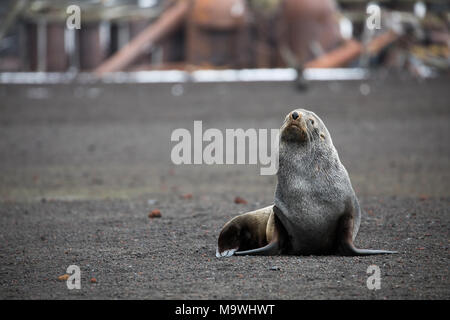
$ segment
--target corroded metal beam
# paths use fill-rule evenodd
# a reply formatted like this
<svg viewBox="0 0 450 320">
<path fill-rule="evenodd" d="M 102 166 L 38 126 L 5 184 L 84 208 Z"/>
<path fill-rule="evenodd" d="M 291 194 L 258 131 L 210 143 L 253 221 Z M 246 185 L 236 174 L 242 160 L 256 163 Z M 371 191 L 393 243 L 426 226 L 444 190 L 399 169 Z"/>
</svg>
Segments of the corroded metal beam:
<svg viewBox="0 0 450 320">
<path fill-rule="evenodd" d="M 140 54 L 159 41 L 176 28 L 182 23 L 187 15 L 191 1 L 189 0 L 178 0 L 175 4 L 162 13 L 160 17 L 153 23 L 146 28 L 121 49 L 111 57 L 105 61 L 94 71 L 97 76 L 101 76 L 106 73 L 122 70 L 132 63 Z"/>
<path fill-rule="evenodd" d="M 346 65 L 363 53 L 364 49 L 369 55 L 374 55 L 393 42 L 398 39 L 398 35 L 392 31 L 388 31 L 376 37 L 368 44 L 366 48 L 359 42 L 352 39 L 347 41 L 339 47 L 305 64 L 304 68 L 332 68 L 341 67 Z"/>
</svg>

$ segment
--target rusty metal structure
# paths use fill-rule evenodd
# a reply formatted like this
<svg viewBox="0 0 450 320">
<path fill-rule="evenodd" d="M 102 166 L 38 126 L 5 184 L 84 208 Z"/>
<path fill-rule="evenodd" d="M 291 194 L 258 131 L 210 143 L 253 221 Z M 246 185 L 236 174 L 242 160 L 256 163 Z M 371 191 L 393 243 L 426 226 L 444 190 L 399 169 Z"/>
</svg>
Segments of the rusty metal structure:
<svg viewBox="0 0 450 320">
<path fill-rule="evenodd" d="M 120 50 L 94 70 L 96 74 L 101 75 L 106 72 L 118 71 L 124 69 L 148 48 L 151 48 L 156 43 L 179 26 L 185 17 L 190 5 L 188 1 L 179 1 L 163 12 L 159 18 L 152 24 L 143 30 Z"/>
<path fill-rule="evenodd" d="M 285 18 L 286 28 L 286 39 L 288 46 L 295 54 L 301 63 L 311 60 L 338 46 L 342 40 L 340 34 L 337 13 L 336 3 L 332 0 L 318 0 L 314 1 L 300 0 L 286 0 L 283 4 L 283 15 Z"/>
<path fill-rule="evenodd" d="M 32 71 L 66 71 L 70 69 L 79 70 L 93 70 L 114 52 L 122 48 L 144 28 L 158 18 L 163 10 L 162 1 L 151 1 L 153 5 L 138 4 L 142 1 L 120 0 L 86 0 L 82 1 L 60 0 L 22 0 L 11 4 L 10 13 L 14 12 L 14 16 L 18 23 L 20 42 L 20 52 L 23 52 L 22 61 L 22 69 Z M 69 15 L 66 9 L 73 4 L 79 6 L 81 14 L 81 28 L 72 30 L 67 27 L 66 22 Z M 147 61 L 151 61 L 151 55 L 147 53 Z"/>
<path fill-rule="evenodd" d="M 204 66 L 241 67 L 245 65 L 245 55 L 244 51 L 245 43 L 245 34 L 247 22 L 248 9 L 244 0 L 224 0 L 220 1 L 202 0 L 192 1 L 192 6 L 187 16 L 186 27 L 186 62 L 190 64 Z"/>
<path fill-rule="evenodd" d="M 99 76 L 109 72 L 130 70 L 228 68 L 258 68 L 291 67 L 296 69 L 311 68 L 342 67 L 359 58 L 374 55 L 399 39 L 399 34 L 392 29 L 382 32 L 368 33 L 364 26 L 365 8 L 366 2 L 358 0 L 157 0 L 19 0 L 11 2 L 8 14 L 0 23 L 0 44 L 7 31 L 15 23 L 20 45 L 20 55 L 16 57 L 20 62 L 20 71 L 92 71 Z M 80 6 L 82 26 L 80 30 L 69 30 L 66 25 L 68 5 Z M 353 38 L 342 34 L 342 19 L 345 15 L 353 28 Z M 449 36 L 444 26 L 430 35 L 445 44 Z M 412 10 L 413 0 L 402 0 L 401 6 Z M 393 1 L 380 1 L 389 7 Z"/>
</svg>

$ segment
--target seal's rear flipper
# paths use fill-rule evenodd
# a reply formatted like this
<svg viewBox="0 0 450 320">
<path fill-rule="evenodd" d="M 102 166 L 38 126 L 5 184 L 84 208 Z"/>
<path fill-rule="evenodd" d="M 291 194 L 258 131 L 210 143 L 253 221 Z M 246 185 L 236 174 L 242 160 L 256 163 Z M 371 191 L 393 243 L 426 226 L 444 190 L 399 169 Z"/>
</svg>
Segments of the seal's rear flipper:
<svg viewBox="0 0 450 320">
<path fill-rule="evenodd" d="M 279 209 L 275 206 L 273 206 L 273 213 L 269 217 L 267 224 L 266 232 L 268 244 L 261 247 L 248 250 L 238 251 L 234 252 L 235 255 L 278 255 L 282 253 L 287 246 L 287 242 L 288 236 L 286 231 L 283 225 L 276 214 Z"/>
<path fill-rule="evenodd" d="M 351 213 L 352 212 L 344 214 L 341 218 L 339 222 L 337 238 L 338 244 L 337 250 L 341 255 L 348 256 L 375 255 L 380 254 L 389 254 L 398 253 L 395 251 L 380 250 L 364 249 L 359 249 L 354 246 L 352 234 L 353 234 L 353 216 Z"/>
<path fill-rule="evenodd" d="M 277 240 L 270 243 L 263 247 L 244 251 L 238 251 L 234 252 L 234 255 L 276 255 L 280 253 L 279 247 L 279 243 Z"/>
</svg>

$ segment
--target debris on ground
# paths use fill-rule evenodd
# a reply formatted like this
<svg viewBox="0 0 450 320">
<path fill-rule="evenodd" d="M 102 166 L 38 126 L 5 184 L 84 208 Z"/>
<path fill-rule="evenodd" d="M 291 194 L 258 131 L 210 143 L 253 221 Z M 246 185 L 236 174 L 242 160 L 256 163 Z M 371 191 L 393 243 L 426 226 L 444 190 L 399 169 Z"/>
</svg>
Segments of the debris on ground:
<svg viewBox="0 0 450 320">
<path fill-rule="evenodd" d="M 159 218 L 161 217 L 161 213 L 159 209 L 155 209 L 151 211 L 148 215 L 148 217 L 152 219 L 153 218 Z"/>
<path fill-rule="evenodd" d="M 244 199 L 238 196 L 237 196 L 234 201 L 236 204 L 247 204 L 248 202 Z"/>
<path fill-rule="evenodd" d="M 65 274 L 58 277 L 59 282 L 60 281 L 67 281 L 70 276 L 69 274 Z"/>
<path fill-rule="evenodd" d="M 281 268 L 277 266 L 274 266 L 270 267 L 270 270 L 275 271 L 279 271 L 280 269 Z"/>
</svg>

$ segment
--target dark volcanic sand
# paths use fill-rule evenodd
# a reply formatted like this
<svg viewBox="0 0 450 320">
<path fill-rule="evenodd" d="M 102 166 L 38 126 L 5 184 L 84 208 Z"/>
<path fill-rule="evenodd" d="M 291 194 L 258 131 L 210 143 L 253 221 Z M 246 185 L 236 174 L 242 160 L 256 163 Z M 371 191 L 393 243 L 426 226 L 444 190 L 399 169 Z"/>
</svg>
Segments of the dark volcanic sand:
<svg viewBox="0 0 450 320">
<path fill-rule="evenodd" d="M 299 92 L 289 83 L 183 85 L 182 96 L 172 96 L 172 85 L 106 85 L 0 86 L 0 298 L 85 298 L 154 298 L 323 299 L 414 299 L 450 299 L 449 263 L 450 145 L 450 82 L 447 77 L 420 83 L 412 80 L 384 79 L 369 81 L 370 94 L 365 96 L 360 93 L 361 82 L 332 82 L 312 83 L 308 91 Z M 241 257 L 215 259 L 215 249 L 218 232 L 227 220 L 239 213 L 259 208 L 272 202 L 276 180 L 275 176 L 260 176 L 258 166 L 173 166 L 170 159 L 172 129 L 181 127 L 193 130 L 193 120 L 203 120 L 203 128 L 279 128 L 285 114 L 296 106 L 313 110 L 323 119 L 331 134 L 342 161 L 349 173 L 364 212 L 356 243 L 359 247 L 397 250 L 400 254 L 369 257 L 313 256 Z M 57 280 L 71 263 L 81 267 L 82 290 L 68 290 L 65 283 Z M 381 268 L 381 290 L 371 291 L 366 288 L 367 267 L 373 263 Z M 149 219 L 146 214 L 158 208 L 163 216 L 158 219 Z M 249 204 L 234 204 L 236 195 L 246 199 Z M 192 193 L 193 199 L 182 199 L 181 194 Z M 98 283 L 89 283 L 94 276 Z"/>
</svg>

